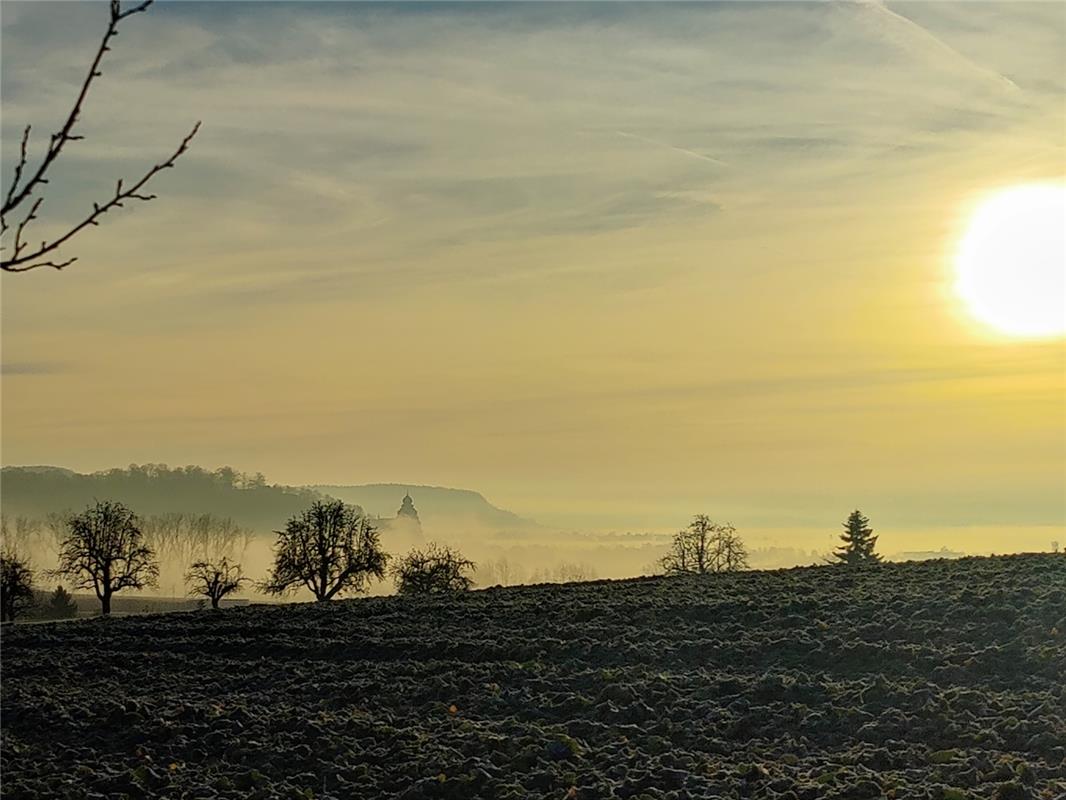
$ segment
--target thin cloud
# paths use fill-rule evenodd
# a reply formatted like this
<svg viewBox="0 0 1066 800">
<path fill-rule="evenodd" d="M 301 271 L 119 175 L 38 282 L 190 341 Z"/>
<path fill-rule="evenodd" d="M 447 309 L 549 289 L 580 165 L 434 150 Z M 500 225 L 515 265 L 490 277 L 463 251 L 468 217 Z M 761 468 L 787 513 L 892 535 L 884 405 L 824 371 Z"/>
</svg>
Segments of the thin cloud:
<svg viewBox="0 0 1066 800">
<path fill-rule="evenodd" d="M 728 166 L 728 162 L 723 161 L 688 149 L 662 142 L 630 132 L 624 131 L 616 131 L 617 135 L 630 139 L 669 149 L 686 156 L 711 163 L 718 166 Z"/>
<path fill-rule="evenodd" d="M 0 365 L 0 375 L 51 375 L 67 373 L 72 371 L 71 366 L 63 363 L 42 361 L 38 362 L 30 361 L 26 362 L 7 362 Z"/>
</svg>

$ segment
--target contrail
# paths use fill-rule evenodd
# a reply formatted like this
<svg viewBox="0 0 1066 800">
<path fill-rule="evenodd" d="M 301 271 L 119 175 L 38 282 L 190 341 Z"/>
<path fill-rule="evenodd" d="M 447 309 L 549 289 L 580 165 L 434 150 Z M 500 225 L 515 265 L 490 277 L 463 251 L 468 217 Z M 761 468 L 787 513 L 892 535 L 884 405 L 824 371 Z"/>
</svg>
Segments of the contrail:
<svg viewBox="0 0 1066 800">
<path fill-rule="evenodd" d="M 868 2 L 862 4 L 885 16 L 911 31 L 915 36 L 941 51 L 947 57 L 990 80 L 1012 91 L 1021 92 L 1021 88 L 1013 81 L 1004 75 L 992 69 L 986 67 L 972 60 L 938 37 L 928 29 L 900 13 L 887 7 L 881 2 Z M 886 30 L 885 34 L 891 36 L 891 32 Z"/>
<path fill-rule="evenodd" d="M 702 154 L 694 151 L 644 137 L 639 135 L 624 131 L 616 131 L 617 135 L 657 146 L 666 148 L 690 157 L 705 161 L 720 166 L 728 166 L 728 163 Z"/>
</svg>

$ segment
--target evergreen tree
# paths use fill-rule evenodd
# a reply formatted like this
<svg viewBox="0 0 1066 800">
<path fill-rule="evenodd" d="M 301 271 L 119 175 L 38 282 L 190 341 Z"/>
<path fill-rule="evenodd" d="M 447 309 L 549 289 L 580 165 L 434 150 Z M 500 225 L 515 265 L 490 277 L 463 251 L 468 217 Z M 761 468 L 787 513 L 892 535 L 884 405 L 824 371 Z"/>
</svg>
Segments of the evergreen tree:
<svg viewBox="0 0 1066 800">
<path fill-rule="evenodd" d="M 59 585 L 42 609 L 42 616 L 48 619 L 68 619 L 76 617 L 78 612 L 78 605 L 69 592 Z"/>
<path fill-rule="evenodd" d="M 843 544 L 834 554 L 835 558 L 841 563 L 851 565 L 872 564 L 881 562 L 881 556 L 876 553 L 874 549 L 878 537 L 873 535 L 873 530 L 869 526 L 869 519 L 862 515 L 860 511 L 855 509 L 843 524 L 845 530 L 841 537 Z"/>
</svg>

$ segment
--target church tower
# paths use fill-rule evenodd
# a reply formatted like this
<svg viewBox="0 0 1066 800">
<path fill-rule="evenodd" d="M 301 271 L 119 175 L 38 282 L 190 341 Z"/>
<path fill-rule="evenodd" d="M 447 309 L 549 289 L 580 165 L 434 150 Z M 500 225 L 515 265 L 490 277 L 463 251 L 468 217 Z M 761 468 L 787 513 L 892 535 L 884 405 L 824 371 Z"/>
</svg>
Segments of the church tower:
<svg viewBox="0 0 1066 800">
<path fill-rule="evenodd" d="M 401 506 L 397 512 L 397 518 L 406 518 L 412 520 L 420 525 L 420 520 L 412 499 L 409 493 L 406 493 L 402 501 Z"/>
</svg>

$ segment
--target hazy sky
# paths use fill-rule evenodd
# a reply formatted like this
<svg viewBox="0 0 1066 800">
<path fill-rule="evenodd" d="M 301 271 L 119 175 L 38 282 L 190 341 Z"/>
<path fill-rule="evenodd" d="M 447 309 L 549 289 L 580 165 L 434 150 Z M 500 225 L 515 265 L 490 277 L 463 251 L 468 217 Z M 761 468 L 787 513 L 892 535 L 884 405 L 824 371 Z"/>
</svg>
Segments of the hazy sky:
<svg viewBox="0 0 1066 800">
<path fill-rule="evenodd" d="M 1066 167 L 1066 13 L 1060 3 L 763 3 L 704 4 L 162 4 L 127 20 L 83 115 L 84 141 L 69 145 L 49 187 L 46 223 L 59 226 L 170 151 L 198 118 L 204 126 L 186 157 L 152 186 L 161 199 L 110 215 L 68 251 L 81 259 L 68 270 L 3 277 L 3 461 L 96 469 L 136 462 L 228 464 L 288 483 L 416 482 L 475 488 L 500 505 L 558 523 L 629 528 L 675 525 L 698 511 L 760 529 L 835 527 L 855 505 L 882 530 L 1015 525 L 1038 533 L 1066 525 L 1066 350 L 1063 340 L 1008 340 L 970 321 L 952 293 L 952 252 L 974 204 L 997 187 L 1063 178 Z M 37 147 L 62 119 L 106 22 L 105 5 L 5 2 L 2 7 L 3 175 L 6 186 L 19 129 L 32 121 Z"/>
</svg>

